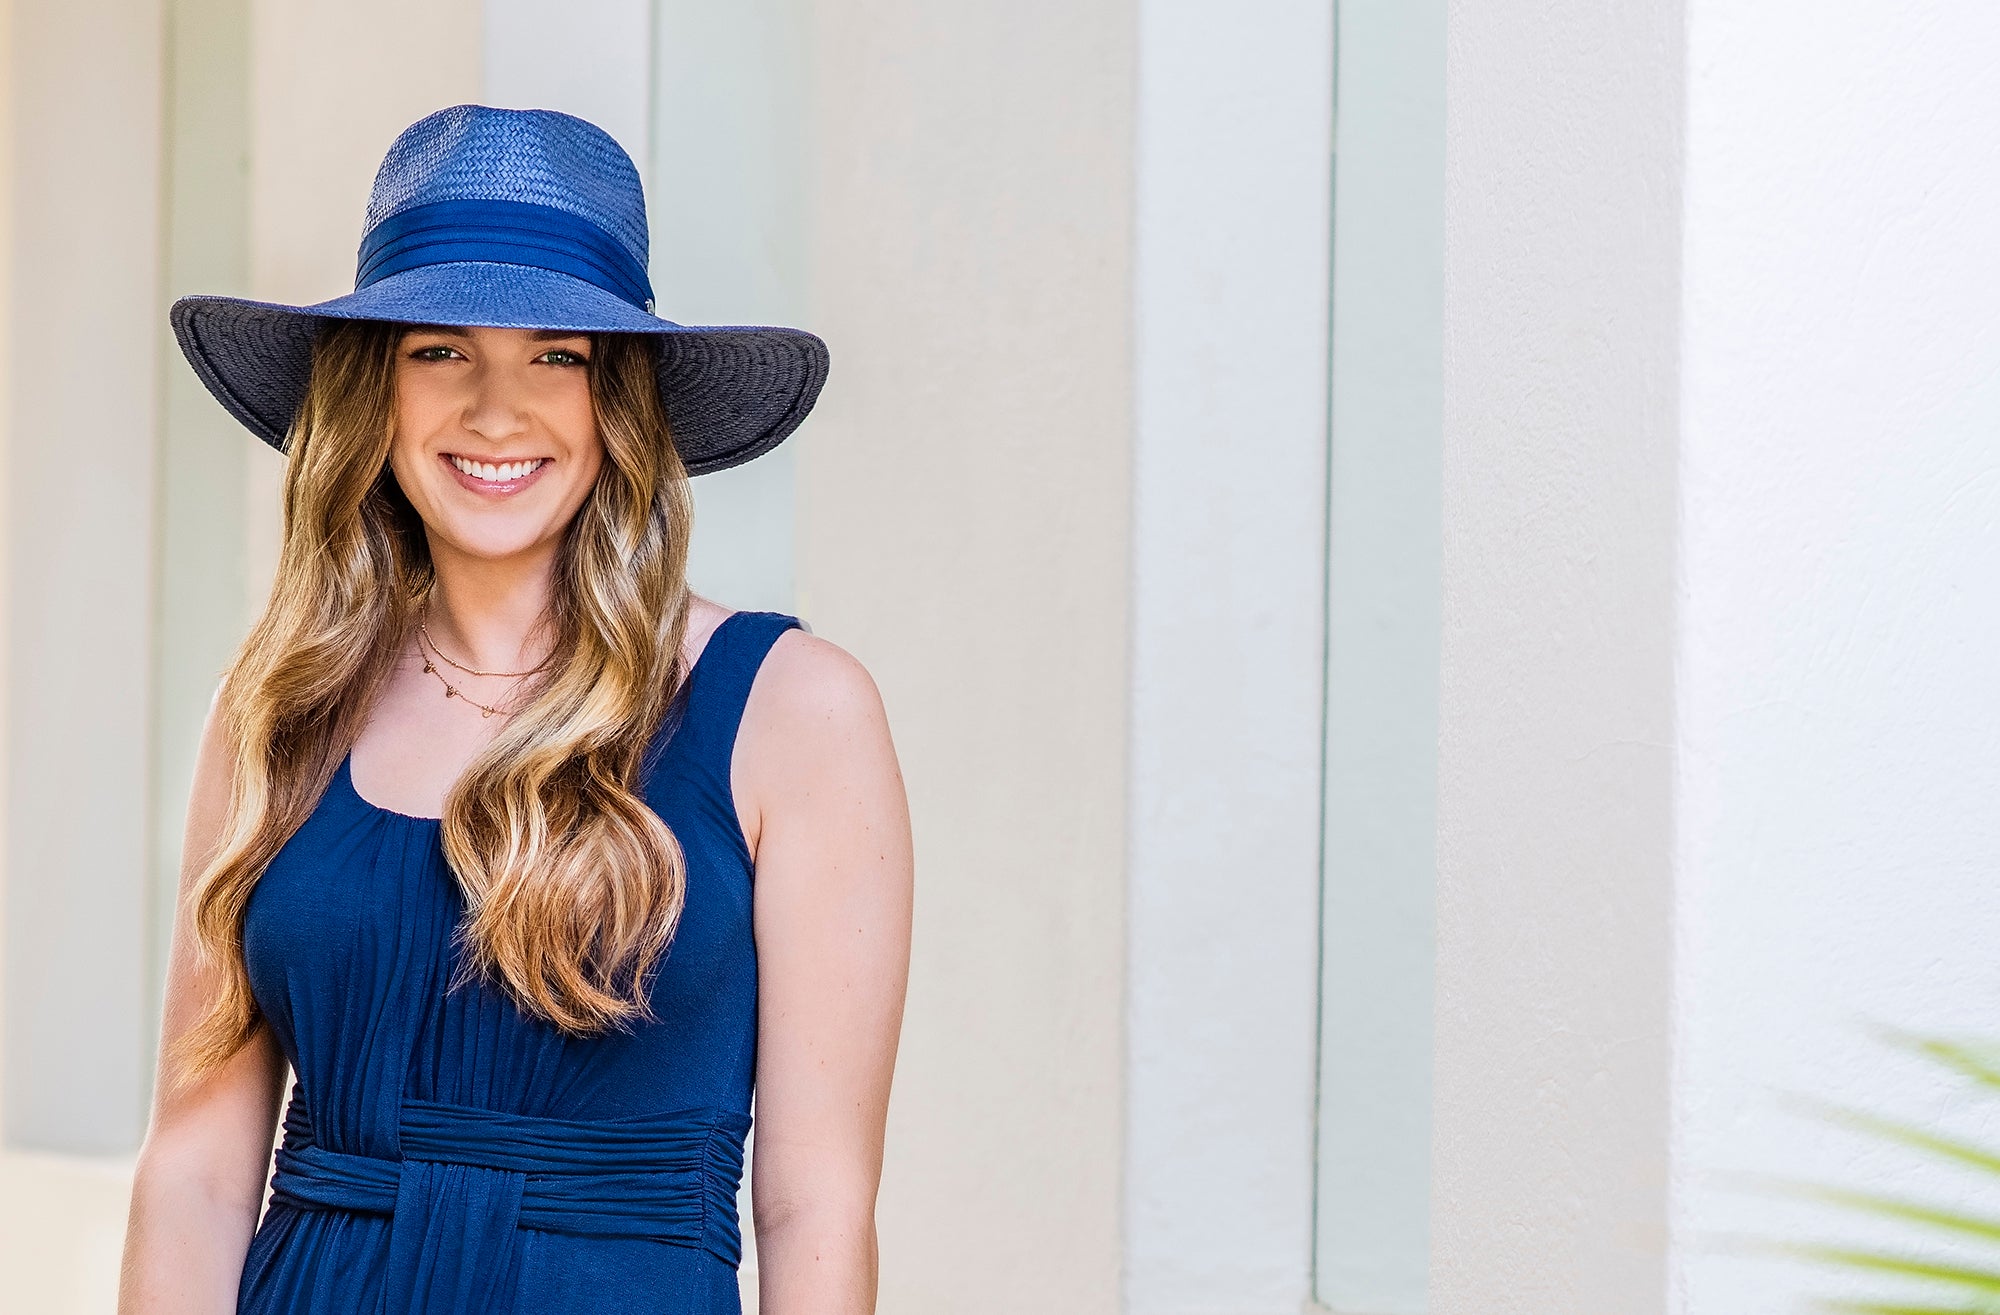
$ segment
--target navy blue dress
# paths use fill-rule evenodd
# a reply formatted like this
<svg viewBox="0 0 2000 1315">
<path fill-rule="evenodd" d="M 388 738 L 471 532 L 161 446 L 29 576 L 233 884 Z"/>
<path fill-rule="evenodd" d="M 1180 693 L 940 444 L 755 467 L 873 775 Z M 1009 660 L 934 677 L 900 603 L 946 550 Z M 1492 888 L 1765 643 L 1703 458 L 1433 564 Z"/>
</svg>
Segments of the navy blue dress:
<svg viewBox="0 0 2000 1315">
<path fill-rule="evenodd" d="M 478 980 L 447 993 L 457 961 L 450 937 L 464 904 L 444 857 L 438 820 L 395 813 L 361 798 L 344 760 L 314 811 L 259 878 L 245 915 L 244 950 L 254 996 L 296 1074 L 266 1211 L 245 1256 L 238 1315 L 740 1315 L 738 1197 L 755 1066 L 757 974 L 752 921 L 752 863 L 729 786 L 732 749 L 751 682 L 772 644 L 798 621 L 784 614 L 735 612 L 713 631 L 648 753 L 642 796 L 677 835 L 688 860 L 685 909 L 649 989 L 657 1022 L 578 1039 L 521 1012 L 500 988 Z"/>
</svg>

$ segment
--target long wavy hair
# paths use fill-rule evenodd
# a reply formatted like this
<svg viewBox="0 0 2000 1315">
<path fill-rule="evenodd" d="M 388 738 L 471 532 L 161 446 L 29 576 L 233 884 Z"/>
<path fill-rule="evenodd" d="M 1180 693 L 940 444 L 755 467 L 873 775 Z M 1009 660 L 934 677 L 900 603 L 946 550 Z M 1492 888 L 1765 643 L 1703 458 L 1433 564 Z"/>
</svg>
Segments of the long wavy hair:
<svg viewBox="0 0 2000 1315">
<path fill-rule="evenodd" d="M 642 758 L 682 682 L 681 651 L 689 611 L 686 566 L 693 509 L 686 470 L 671 442 L 655 383 L 651 344 L 635 335 L 595 335 L 587 375 L 605 458 L 600 476 L 563 535 L 544 629 L 554 661 L 503 729 L 473 760 L 444 803 L 442 843 L 467 909 L 458 933 L 465 969 L 499 982 L 525 1011 L 575 1035 L 589 1035 L 648 1018 L 647 976 L 669 945 L 685 899 L 685 858 L 674 835 L 635 792 Z M 330 323 L 315 340 L 309 388 L 289 437 L 281 552 L 270 598 L 222 681 L 218 711 L 235 769 L 219 846 L 191 888 L 191 924 L 199 951 L 219 971 L 220 987 L 171 1055 L 179 1084 L 192 1084 L 234 1055 L 261 1026 L 243 956 L 243 919 L 255 882 L 319 801 L 399 656 L 435 578 L 423 524 L 389 469 L 397 349 L 407 325 L 359 321 Z"/>
</svg>

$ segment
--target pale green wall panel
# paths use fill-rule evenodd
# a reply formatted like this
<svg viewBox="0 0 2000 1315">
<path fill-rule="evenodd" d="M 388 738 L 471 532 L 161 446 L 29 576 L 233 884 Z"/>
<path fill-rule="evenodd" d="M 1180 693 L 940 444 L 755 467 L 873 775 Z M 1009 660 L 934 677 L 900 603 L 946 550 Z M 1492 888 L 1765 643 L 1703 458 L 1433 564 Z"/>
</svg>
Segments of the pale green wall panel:
<svg viewBox="0 0 2000 1315">
<path fill-rule="evenodd" d="M 163 317 L 158 326 L 163 370 L 154 552 L 155 594 L 153 737 L 151 961 L 148 972 L 150 1015 L 159 1016 L 178 881 L 186 809 L 200 732 L 217 683 L 248 623 L 245 527 L 245 462 L 269 454 L 251 449 L 256 440 L 216 405 L 181 356 Z M 168 8 L 164 205 L 166 301 L 195 292 L 249 295 L 249 0 L 176 0 Z"/>
<path fill-rule="evenodd" d="M 1421 1315 L 1427 1276 L 1441 518 L 1444 0 L 1341 0 L 1338 16 L 1329 526 L 1324 925 L 1315 1233 L 1317 1298 L 1333 1310 L 1371 1315 Z"/>
<path fill-rule="evenodd" d="M 806 201 L 809 165 L 806 104 L 807 16 L 802 0 L 735 0 L 727 6 L 692 0 L 657 0 L 651 172 L 648 179 L 653 278 L 661 314 L 683 323 L 796 325 L 809 328 Z M 797 446 L 811 441 L 811 420 L 777 450 L 744 466 L 696 479 L 697 514 L 690 574 L 695 590 L 729 607 L 791 610 L 794 605 L 794 489 Z"/>
</svg>

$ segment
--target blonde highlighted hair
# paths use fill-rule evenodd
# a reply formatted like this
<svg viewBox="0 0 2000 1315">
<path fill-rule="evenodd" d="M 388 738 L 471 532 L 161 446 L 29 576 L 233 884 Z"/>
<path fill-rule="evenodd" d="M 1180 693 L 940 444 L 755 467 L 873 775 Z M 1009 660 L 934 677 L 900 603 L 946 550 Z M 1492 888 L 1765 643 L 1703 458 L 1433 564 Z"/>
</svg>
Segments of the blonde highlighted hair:
<svg viewBox="0 0 2000 1315">
<path fill-rule="evenodd" d="M 686 569 L 692 506 L 687 473 L 668 436 L 647 340 L 627 335 L 597 335 L 587 370 L 605 464 L 562 540 L 545 625 L 554 660 L 526 703 L 469 766 L 446 800 L 441 830 L 446 854 L 467 906 L 461 933 L 467 969 L 499 981 L 525 1011 L 579 1036 L 648 1018 L 646 979 L 670 942 L 685 899 L 685 860 L 675 836 L 636 793 L 641 760 L 679 687 L 688 605 Z M 280 559 L 269 601 L 228 670 L 217 698 L 235 770 L 219 847 L 191 888 L 191 929 L 222 984 L 197 1022 L 177 1039 L 171 1059 L 179 1084 L 193 1083 L 241 1049 L 261 1024 L 246 972 L 241 931 L 251 892 L 267 865 L 315 807 L 400 653 L 434 578 L 423 526 L 389 470 L 397 347 L 407 326 L 358 320 L 328 324 L 315 344 L 310 385 L 289 439 Z"/>
</svg>

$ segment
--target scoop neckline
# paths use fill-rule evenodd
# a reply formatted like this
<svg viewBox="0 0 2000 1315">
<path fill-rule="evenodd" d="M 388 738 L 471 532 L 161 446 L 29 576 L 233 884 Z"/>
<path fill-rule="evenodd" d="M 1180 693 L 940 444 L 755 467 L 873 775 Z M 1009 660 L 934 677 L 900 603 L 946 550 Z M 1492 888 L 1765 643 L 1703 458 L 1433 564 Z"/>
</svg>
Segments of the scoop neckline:
<svg viewBox="0 0 2000 1315">
<path fill-rule="evenodd" d="M 369 812 L 408 823 L 436 826 L 442 823 L 443 817 L 405 813 L 374 802 L 360 793 L 352 777 L 352 745 L 342 757 L 334 775 L 336 782 L 343 786 L 347 796 Z M 730 612 L 714 626 L 676 694 L 676 699 L 683 697 L 715 649 L 725 627 L 748 612 L 740 610 Z"/>
</svg>

